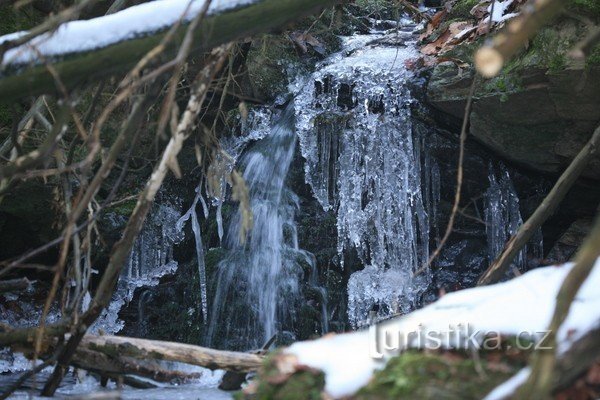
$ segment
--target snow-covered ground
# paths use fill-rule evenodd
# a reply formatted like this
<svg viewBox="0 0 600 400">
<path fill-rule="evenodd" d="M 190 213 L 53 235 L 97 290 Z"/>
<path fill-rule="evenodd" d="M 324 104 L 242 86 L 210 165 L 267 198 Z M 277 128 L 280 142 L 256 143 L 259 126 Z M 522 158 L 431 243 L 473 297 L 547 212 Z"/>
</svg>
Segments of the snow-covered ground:
<svg viewBox="0 0 600 400">
<path fill-rule="evenodd" d="M 495 345 L 497 341 L 489 341 L 496 334 L 513 335 L 522 340 L 524 346 L 532 343 L 528 339 L 542 339 L 554 311 L 556 294 L 573 264 L 539 268 L 507 282 L 489 286 L 469 289 L 446 295 L 436 302 L 410 314 L 390 320 L 364 331 L 326 337 L 317 340 L 295 343 L 285 351 L 296 357 L 299 364 L 322 370 L 326 376 L 326 392 L 335 398 L 351 395 L 368 383 L 374 371 L 383 368 L 387 360 L 407 348 L 475 348 Z M 557 335 L 559 353 L 563 352 L 585 333 L 600 325 L 600 267 L 600 258 L 596 263 L 590 276 L 581 289 L 572 305 L 569 315 Z M 526 370 L 516 377 L 522 379 L 527 374 Z M 513 384 L 503 388 L 508 391 Z"/>
<path fill-rule="evenodd" d="M 157 0 L 131 7 L 117 13 L 88 20 L 74 21 L 62 24 L 56 31 L 39 36 L 27 43 L 6 52 L 2 58 L 1 67 L 37 62 L 41 62 L 42 58 L 66 55 L 71 53 L 88 51 L 104 47 L 127 40 L 167 29 L 181 19 L 187 21 L 193 19 L 202 9 L 206 0 Z M 214 14 L 255 3 L 257 0 L 212 0 L 208 14 Z M 0 44 L 18 38 L 27 32 L 17 32 L 0 37 Z"/>
</svg>

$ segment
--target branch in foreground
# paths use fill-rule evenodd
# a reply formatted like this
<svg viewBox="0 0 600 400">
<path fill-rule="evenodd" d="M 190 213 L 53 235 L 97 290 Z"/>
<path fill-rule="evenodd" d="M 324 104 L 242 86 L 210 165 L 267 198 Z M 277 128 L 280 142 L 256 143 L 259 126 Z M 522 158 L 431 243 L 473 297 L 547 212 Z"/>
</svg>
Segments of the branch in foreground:
<svg viewBox="0 0 600 400">
<path fill-rule="evenodd" d="M 145 14 L 152 15 L 152 7 L 163 2 L 157 1 L 133 7 L 111 15 L 90 20 L 86 22 L 79 21 L 65 24 L 61 28 L 77 23 L 89 24 L 93 34 L 103 30 L 103 21 L 113 21 L 106 35 L 118 35 L 121 39 L 117 43 L 110 40 L 99 41 L 96 48 L 77 51 L 67 45 L 78 40 L 82 32 L 75 32 L 74 37 L 61 37 L 60 42 L 55 45 L 58 50 L 50 54 L 43 54 L 52 65 L 68 89 L 83 83 L 96 81 L 103 77 L 125 72 L 160 42 L 170 26 L 154 27 L 155 31 L 143 31 L 143 27 L 133 30 L 129 36 L 122 34 L 121 30 L 129 29 L 128 25 L 139 25 L 139 17 L 135 11 L 139 7 L 150 7 Z M 194 51 L 205 51 L 231 41 L 275 28 L 325 7 L 342 2 L 342 0 L 269 0 L 236 2 L 237 6 L 218 10 L 206 16 L 201 26 L 194 34 Z M 21 64 L 8 63 L 10 54 L 6 53 L 2 66 L 6 69 L 0 79 L 0 100 L 7 102 L 17 98 L 56 91 L 54 79 L 44 66 L 22 64 L 38 58 L 22 54 Z M 187 24 L 183 24 L 176 30 L 176 38 L 170 46 L 167 53 L 173 54 L 177 50 L 187 30 Z M 13 49 L 15 57 L 18 51 L 30 51 L 25 44 L 22 48 Z M 114 21 L 123 25 L 116 29 Z M 123 18 L 133 14 L 132 20 Z M 147 16 L 146 20 L 154 20 Z M 193 2 L 196 7 L 198 0 Z M 174 24 L 178 21 L 170 21 Z"/>
<path fill-rule="evenodd" d="M 485 272 L 479 280 L 477 285 L 485 285 L 499 281 L 504 275 L 509 268 L 511 263 L 515 257 L 527 243 L 535 232 L 554 212 L 567 193 L 579 177 L 589 162 L 598 152 L 598 148 L 600 145 L 600 125 L 595 131 L 589 141 L 573 160 L 569 166 L 559 178 L 555 185 L 530 218 L 521 226 L 516 234 L 509 240 L 500 256 L 496 260 Z"/>
<path fill-rule="evenodd" d="M 533 354 L 531 365 L 531 372 L 526 382 L 517 393 L 516 399 L 549 398 L 554 380 L 554 372 L 557 361 L 557 333 L 568 315 L 572 304 L 579 290 L 592 271 L 595 261 L 600 255 L 600 215 L 598 215 L 593 228 L 588 237 L 582 245 L 576 257 L 576 263 L 565 279 L 556 298 L 556 307 L 548 329 L 548 333 L 544 345 Z"/>
<path fill-rule="evenodd" d="M 519 51 L 524 48 L 527 43 L 538 31 L 542 26 L 548 23 L 560 12 L 567 2 L 564 0 L 532 0 L 524 6 L 519 16 L 510 21 L 505 29 L 496 35 L 490 44 L 483 47 L 477 51 L 474 58 L 476 67 L 479 73 L 486 78 L 491 78 L 496 76 L 507 62 Z"/>
<path fill-rule="evenodd" d="M 139 198 L 126 226 L 121 240 L 115 244 L 107 267 L 100 282 L 87 312 L 82 315 L 77 326 L 72 329 L 74 333 L 67 342 L 64 352 L 58 357 L 58 361 L 52 376 L 46 384 L 42 392 L 43 396 L 52 396 L 60 383 L 80 342 L 89 326 L 93 323 L 109 303 L 122 268 L 129 256 L 134 242 L 142 228 L 144 221 L 167 174 L 170 165 L 177 162 L 176 158 L 182 148 L 184 141 L 188 138 L 206 97 L 210 84 L 228 57 L 231 44 L 218 48 L 214 50 L 195 80 L 195 85 L 185 110 L 175 131 L 163 153 L 161 160 L 154 170 Z"/>
<path fill-rule="evenodd" d="M 216 350 L 193 345 L 152 340 L 112 336 L 98 336 L 86 335 L 81 342 L 80 348 L 94 351 L 109 355 L 117 354 L 121 357 L 129 357 L 140 360 L 149 360 L 149 359 L 180 362 L 212 369 L 221 369 L 239 372 L 250 372 L 258 370 L 263 360 L 262 356 L 256 354 Z"/>
<path fill-rule="evenodd" d="M 0 294 L 10 292 L 17 292 L 25 290 L 30 287 L 31 283 L 27 278 L 22 278 L 18 279 L 15 279 L 0 281 Z"/>
</svg>

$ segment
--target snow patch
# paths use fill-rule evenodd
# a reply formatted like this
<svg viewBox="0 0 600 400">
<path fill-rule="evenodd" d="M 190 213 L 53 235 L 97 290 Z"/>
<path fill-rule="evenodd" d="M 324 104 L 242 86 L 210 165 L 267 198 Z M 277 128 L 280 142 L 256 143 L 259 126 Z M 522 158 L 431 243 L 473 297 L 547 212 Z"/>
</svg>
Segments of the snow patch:
<svg viewBox="0 0 600 400">
<path fill-rule="evenodd" d="M 539 338 L 546 329 L 554 312 L 556 295 L 573 264 L 569 263 L 562 266 L 553 266 L 536 269 L 510 281 L 494 285 L 469 289 L 449 294 L 425 308 L 380 324 L 368 330 L 317 339 L 319 340 L 295 343 L 285 351 L 296 356 L 300 364 L 325 371 L 326 379 L 325 390 L 334 398 L 351 395 L 367 383 L 375 370 L 383 368 L 386 361 L 404 349 L 430 347 L 435 344 L 428 341 L 425 334 L 429 332 L 456 332 L 460 334 L 450 334 L 441 341 L 441 346 L 447 348 L 475 347 L 483 341 L 487 334 L 520 335 L 525 334 L 533 338 Z M 598 259 L 588 279 L 578 293 L 568 316 L 557 335 L 558 352 L 562 353 L 586 333 L 600 325 L 600 294 L 596 289 L 600 284 L 600 259 Z M 401 336 L 408 339 L 395 348 L 383 349 L 385 334 L 397 337 Z M 478 332 L 473 343 L 466 337 L 473 332 Z M 452 330 L 459 326 L 470 328 L 462 332 Z"/>
<path fill-rule="evenodd" d="M 484 400 L 500 400 L 505 399 L 512 395 L 516 390 L 519 387 L 528 379 L 530 372 L 530 368 L 526 367 L 520 371 L 514 376 L 504 383 L 497 387 L 484 398 Z"/>
<path fill-rule="evenodd" d="M 205 0 L 158 0 L 131 7 L 117 13 L 88 20 L 74 21 L 63 24 L 53 32 L 41 35 L 23 45 L 7 51 L 2 59 L 1 67 L 30 63 L 39 63 L 42 58 L 52 57 L 93 50 L 163 30 L 171 26 L 180 20 L 189 21 L 196 17 L 200 12 L 205 4 Z M 212 0 L 208 12 L 209 16 L 254 3 L 258 0 Z M 0 44 L 18 38 L 27 32 L 17 32 L 0 37 Z"/>
</svg>

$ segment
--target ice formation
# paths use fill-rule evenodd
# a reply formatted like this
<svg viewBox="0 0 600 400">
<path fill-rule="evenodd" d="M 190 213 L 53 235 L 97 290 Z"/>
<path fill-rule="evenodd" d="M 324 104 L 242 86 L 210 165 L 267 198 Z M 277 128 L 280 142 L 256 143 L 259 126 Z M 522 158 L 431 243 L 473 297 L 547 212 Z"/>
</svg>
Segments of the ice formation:
<svg viewBox="0 0 600 400">
<path fill-rule="evenodd" d="M 142 230 L 135 242 L 129 259 L 124 267 L 111 302 L 92 326 L 89 331 L 94 332 L 101 330 L 107 333 L 115 333 L 122 329 L 124 322 L 118 318 L 118 314 L 123 306 L 132 300 L 135 290 L 140 287 L 157 285 L 162 276 L 176 271 L 178 264 L 173 258 L 173 246 L 183 240 L 183 233 L 177 229 L 177 222 L 180 217 L 180 212 L 177 207 L 166 202 L 155 207 L 153 211 L 148 217 Z"/>
<path fill-rule="evenodd" d="M 401 309 L 405 312 L 412 307 L 423 285 L 416 285 L 411 274 L 428 260 L 429 217 L 422 194 L 421 159 L 419 140 L 413 133 L 410 105 L 414 102 L 406 83 L 414 75 L 405 68 L 405 61 L 418 56 L 412 45 L 405 48 L 374 46 L 368 45 L 377 35 L 365 35 L 348 38 L 343 51 L 331 57 L 318 67 L 308 83 L 298 84 L 292 88 L 299 90 L 296 103 L 297 127 L 303 156 L 306 160 L 306 178 L 324 209 L 335 209 L 337 213 L 338 249 L 340 253 L 354 247 L 367 268 L 353 274 L 348 285 L 349 320 L 355 327 L 364 324 L 370 311 L 375 310 L 380 317 Z M 411 34 L 399 32 L 407 41 Z"/>
<path fill-rule="evenodd" d="M 519 199 L 507 168 L 501 164 L 497 169 L 490 165 L 489 172 L 490 187 L 485 194 L 485 207 L 484 211 L 485 217 L 488 248 L 488 257 L 490 264 L 500 255 L 505 245 L 523 223 L 520 208 Z M 521 272 L 527 269 L 528 252 L 533 257 L 541 258 L 543 247 L 541 230 L 538 229 L 531 243 L 518 253 L 512 265 Z"/>
</svg>

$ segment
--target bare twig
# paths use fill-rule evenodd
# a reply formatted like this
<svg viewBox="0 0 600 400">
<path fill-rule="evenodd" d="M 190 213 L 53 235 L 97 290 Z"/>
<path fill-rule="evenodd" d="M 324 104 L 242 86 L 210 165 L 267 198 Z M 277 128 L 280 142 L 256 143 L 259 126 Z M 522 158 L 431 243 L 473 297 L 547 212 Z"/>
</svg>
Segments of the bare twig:
<svg viewBox="0 0 600 400">
<path fill-rule="evenodd" d="M 79 321 L 59 358 L 51 378 L 47 382 L 42 392 L 45 396 L 53 395 L 61 381 L 76 350 L 87 329 L 96 319 L 109 303 L 121 270 L 129 255 L 134 242 L 142 227 L 148 212 L 171 164 L 177 156 L 189 134 L 203 103 L 212 80 L 223 64 L 227 57 L 231 44 L 214 49 L 211 57 L 196 79 L 195 89 L 191 95 L 186 109 L 181 118 L 177 129 L 163 153 L 162 158 L 147 183 L 145 189 L 140 195 L 120 241 L 115 244 L 108 264 L 87 312 L 82 315 Z"/>
<path fill-rule="evenodd" d="M 465 143 L 468 135 L 468 129 L 472 105 L 476 86 L 479 80 L 477 73 L 473 78 L 465 108 L 461 130 L 459 144 L 459 154 L 457 168 L 457 180 L 455 196 L 451 212 L 445 232 L 437 247 L 428 260 L 426 265 L 421 266 L 413 275 L 417 275 L 427 270 L 439 255 L 441 251 L 453 230 L 455 219 L 459 211 L 460 205 L 464 171 L 463 168 L 465 147 Z"/>
</svg>

